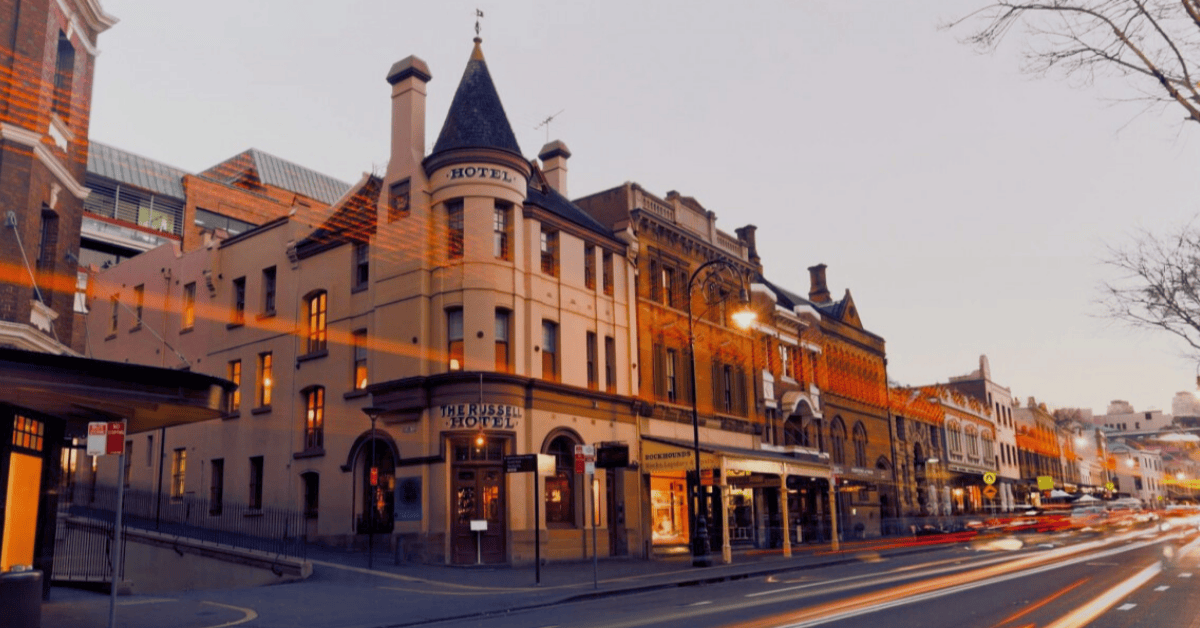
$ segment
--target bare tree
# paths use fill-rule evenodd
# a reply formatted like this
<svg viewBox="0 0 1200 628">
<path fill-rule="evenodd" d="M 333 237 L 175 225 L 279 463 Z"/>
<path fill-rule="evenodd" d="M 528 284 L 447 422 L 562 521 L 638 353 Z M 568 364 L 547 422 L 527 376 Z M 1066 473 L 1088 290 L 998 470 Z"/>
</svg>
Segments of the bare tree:
<svg viewBox="0 0 1200 628">
<path fill-rule="evenodd" d="M 1191 348 L 1194 355 L 1200 358 L 1200 230 L 1191 222 L 1161 236 L 1142 229 L 1124 248 L 1110 248 L 1104 263 L 1116 269 L 1120 275 L 1116 280 L 1103 283 L 1101 302 L 1107 316 L 1142 329 L 1170 332 L 1180 338 Z"/>
<path fill-rule="evenodd" d="M 1040 2 L 1005 1 L 992 3 L 967 16 L 946 25 L 950 29 L 974 29 L 962 41 L 984 52 L 992 52 L 1017 27 L 1028 35 L 1023 47 L 1023 71 L 1042 76 L 1058 74 L 1075 84 L 1090 86 L 1097 77 L 1110 76 L 1126 79 L 1140 95 L 1132 99 L 1148 101 L 1151 107 L 1176 105 L 1186 110 L 1186 121 L 1200 122 L 1200 93 L 1194 69 L 1200 58 L 1200 0 L 1044 0 Z"/>
</svg>

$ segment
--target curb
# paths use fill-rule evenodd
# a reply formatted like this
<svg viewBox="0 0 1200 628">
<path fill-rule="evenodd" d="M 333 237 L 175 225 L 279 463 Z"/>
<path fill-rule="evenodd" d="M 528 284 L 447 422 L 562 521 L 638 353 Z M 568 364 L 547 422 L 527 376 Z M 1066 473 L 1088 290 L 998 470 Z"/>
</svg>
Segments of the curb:
<svg viewBox="0 0 1200 628">
<path fill-rule="evenodd" d="M 824 568 L 857 562 L 857 556 L 846 556 L 840 558 L 809 563 L 780 566 L 706 577 L 689 578 L 682 580 L 649 584 L 577 594 L 545 602 L 512 607 L 500 610 L 485 611 L 392 624 L 383 625 L 376 628 L 404 628 L 442 622 L 502 616 L 512 613 L 551 607 L 574 602 L 585 601 L 679 587 L 700 586 L 795 571 Z M 957 544 L 930 544 L 904 550 L 888 551 L 887 556 L 901 556 L 924 553 L 946 548 Z"/>
</svg>

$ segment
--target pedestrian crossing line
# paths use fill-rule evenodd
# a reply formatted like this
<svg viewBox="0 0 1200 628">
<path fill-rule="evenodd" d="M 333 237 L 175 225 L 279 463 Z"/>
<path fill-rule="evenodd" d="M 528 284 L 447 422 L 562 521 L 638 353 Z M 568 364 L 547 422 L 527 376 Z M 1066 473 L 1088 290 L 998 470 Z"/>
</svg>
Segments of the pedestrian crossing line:
<svg viewBox="0 0 1200 628">
<path fill-rule="evenodd" d="M 1135 603 L 1127 603 L 1117 607 L 1117 610 L 1124 611 L 1128 611 L 1136 607 L 1138 605 Z"/>
<path fill-rule="evenodd" d="M 1171 587 L 1168 585 L 1163 585 L 1158 587 L 1157 587 L 1153 590 L 1157 592 L 1162 592 L 1167 590 Z"/>
<path fill-rule="evenodd" d="M 1185 573 L 1180 573 L 1178 577 L 1183 578 L 1191 578 L 1193 573 L 1189 572 L 1183 572 Z"/>
</svg>

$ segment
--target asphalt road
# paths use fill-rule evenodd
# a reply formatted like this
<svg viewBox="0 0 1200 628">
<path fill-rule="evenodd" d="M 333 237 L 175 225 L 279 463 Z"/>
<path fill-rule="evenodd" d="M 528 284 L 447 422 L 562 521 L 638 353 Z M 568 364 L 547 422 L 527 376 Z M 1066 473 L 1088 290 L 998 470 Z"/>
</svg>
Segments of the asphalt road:
<svg viewBox="0 0 1200 628">
<path fill-rule="evenodd" d="M 1200 596 L 1195 594 L 1200 574 L 1200 541 L 1194 530 L 1166 532 L 1144 530 L 1103 537 L 1046 537 L 1018 548 L 1003 542 L 977 546 L 957 546 L 936 552 L 834 567 L 808 572 L 657 591 L 566 604 L 458 622 L 441 622 L 435 626 L 506 628 L 602 627 L 606 628 L 671 627 L 800 628 L 823 626 L 842 628 L 1012 628 L 1123 627 L 1200 628 Z"/>
</svg>

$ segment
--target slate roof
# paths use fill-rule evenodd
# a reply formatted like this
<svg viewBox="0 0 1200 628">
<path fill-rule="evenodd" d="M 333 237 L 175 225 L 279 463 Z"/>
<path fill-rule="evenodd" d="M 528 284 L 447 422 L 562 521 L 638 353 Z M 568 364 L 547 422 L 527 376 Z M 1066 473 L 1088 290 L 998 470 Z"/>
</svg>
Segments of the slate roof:
<svg viewBox="0 0 1200 628">
<path fill-rule="evenodd" d="M 185 193 L 182 182 L 182 177 L 190 173 L 182 169 L 177 168 L 92 140 L 89 145 L 87 172 L 156 194 L 185 201 Z"/>
<path fill-rule="evenodd" d="M 759 275 L 755 278 L 755 283 L 762 283 L 775 292 L 780 299 L 786 302 L 788 309 L 793 309 L 797 306 L 809 306 L 824 314 L 829 314 L 839 319 L 845 306 L 845 299 L 826 303 L 817 303 L 776 285 Z"/>
<path fill-rule="evenodd" d="M 535 184 L 536 176 L 527 187 L 526 203 L 531 204 L 546 210 L 555 215 L 608 238 L 612 238 L 612 231 L 549 185 L 545 186 L 545 191 Z"/>
<path fill-rule="evenodd" d="M 251 148 L 204 171 L 202 175 L 226 183 L 232 183 L 251 171 L 261 184 L 280 188 L 306 196 L 326 204 L 333 204 L 351 188 L 350 184 L 257 149 Z"/>
<path fill-rule="evenodd" d="M 521 156 L 521 152 L 487 67 L 477 37 L 476 44 L 462 77 L 431 155 L 451 149 L 488 147 L 508 151 Z"/>
</svg>

